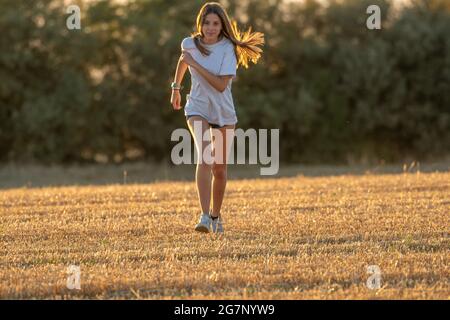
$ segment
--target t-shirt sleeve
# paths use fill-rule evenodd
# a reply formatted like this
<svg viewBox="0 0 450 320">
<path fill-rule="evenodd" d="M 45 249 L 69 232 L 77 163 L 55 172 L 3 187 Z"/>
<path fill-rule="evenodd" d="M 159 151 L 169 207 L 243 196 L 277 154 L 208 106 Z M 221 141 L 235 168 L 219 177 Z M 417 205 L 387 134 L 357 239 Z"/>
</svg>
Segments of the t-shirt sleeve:
<svg viewBox="0 0 450 320">
<path fill-rule="evenodd" d="M 183 39 L 181 43 L 181 50 L 188 50 L 193 49 L 193 48 L 195 45 L 193 39 L 191 37 L 187 37 Z"/>
<path fill-rule="evenodd" d="M 225 50 L 223 59 L 221 67 L 219 73 L 219 75 L 232 75 L 236 76 L 237 61 L 234 49 L 234 45 L 230 44 Z"/>
</svg>

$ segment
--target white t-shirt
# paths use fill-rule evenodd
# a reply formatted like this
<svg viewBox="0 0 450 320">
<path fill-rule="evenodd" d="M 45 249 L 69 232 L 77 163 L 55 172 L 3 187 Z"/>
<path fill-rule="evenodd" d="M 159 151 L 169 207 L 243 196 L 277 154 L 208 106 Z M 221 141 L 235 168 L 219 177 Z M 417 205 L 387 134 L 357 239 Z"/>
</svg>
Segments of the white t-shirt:
<svg viewBox="0 0 450 320">
<path fill-rule="evenodd" d="M 220 126 L 227 125 L 232 125 L 237 123 L 237 119 L 231 90 L 232 80 L 229 81 L 225 90 L 221 93 L 212 86 L 193 68 L 189 67 L 189 71 L 191 75 L 191 87 L 190 92 L 187 96 L 187 101 L 185 107 L 185 115 L 199 115 L 203 117 L 210 123 L 216 124 Z M 228 38 L 224 37 L 219 41 L 211 45 L 204 45 L 210 52 L 210 56 L 203 56 L 195 45 L 193 38 L 187 37 L 181 42 L 181 49 L 190 53 L 194 60 L 214 75 L 234 75 L 233 80 L 236 75 L 237 62 L 234 50 L 234 45 Z"/>
</svg>

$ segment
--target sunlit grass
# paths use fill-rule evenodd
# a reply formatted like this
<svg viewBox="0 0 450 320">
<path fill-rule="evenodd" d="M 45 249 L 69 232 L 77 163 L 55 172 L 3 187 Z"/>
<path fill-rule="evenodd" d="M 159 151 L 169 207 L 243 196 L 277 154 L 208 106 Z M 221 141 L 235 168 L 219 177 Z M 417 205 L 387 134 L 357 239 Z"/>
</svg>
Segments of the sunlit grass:
<svg viewBox="0 0 450 320">
<path fill-rule="evenodd" d="M 160 182 L 148 184 L 4 189 L 0 194 L 0 298 L 208 298 L 302 299 L 357 298 L 423 298 L 428 299 L 449 298 L 450 218 L 450 172 L 373 175 L 348 175 L 324 177 L 296 177 L 264 180 L 254 179 L 229 181 L 224 205 L 225 235 L 198 234 L 193 229 L 199 213 L 194 182 Z M 66 287 L 67 269 L 70 264 L 81 266 L 81 290 L 70 290 Z M 371 290 L 366 287 L 367 265 L 378 265 L 382 273 L 381 289 Z"/>
</svg>

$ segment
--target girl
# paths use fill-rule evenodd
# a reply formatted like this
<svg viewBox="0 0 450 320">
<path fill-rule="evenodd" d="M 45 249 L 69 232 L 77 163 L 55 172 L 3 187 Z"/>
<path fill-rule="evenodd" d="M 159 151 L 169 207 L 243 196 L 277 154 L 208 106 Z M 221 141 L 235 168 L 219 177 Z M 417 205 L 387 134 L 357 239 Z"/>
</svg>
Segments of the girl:
<svg viewBox="0 0 450 320">
<path fill-rule="evenodd" d="M 201 8 L 196 20 L 196 32 L 182 41 L 181 46 L 182 52 L 178 62 L 172 87 L 171 104 L 175 110 L 181 109 L 180 85 L 188 67 L 191 77 L 191 88 L 185 108 L 185 115 L 189 129 L 193 137 L 197 152 L 196 183 L 201 210 L 199 222 L 195 227 L 195 231 L 223 233 L 223 226 L 220 212 L 224 195 L 227 177 L 227 161 L 234 134 L 234 130 L 237 120 L 231 90 L 232 79 L 236 76 L 236 70 L 239 64 L 247 68 L 249 59 L 256 64 L 262 51 L 258 46 L 264 43 L 263 33 L 248 31 L 242 34 L 237 28 L 236 22 L 232 23 L 224 9 L 218 2 L 208 2 Z M 212 150 L 207 149 L 211 144 L 204 138 L 206 134 L 210 135 Z M 210 211 L 211 194 L 212 192 L 212 211 Z M 209 155 L 213 161 L 205 161 Z"/>
</svg>

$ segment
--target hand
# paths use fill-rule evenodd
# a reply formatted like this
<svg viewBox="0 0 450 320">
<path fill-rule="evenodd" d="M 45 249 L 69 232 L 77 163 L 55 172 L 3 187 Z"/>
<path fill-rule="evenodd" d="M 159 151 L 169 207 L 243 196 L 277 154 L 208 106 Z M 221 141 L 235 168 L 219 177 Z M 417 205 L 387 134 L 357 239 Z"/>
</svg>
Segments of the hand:
<svg viewBox="0 0 450 320">
<path fill-rule="evenodd" d="M 170 101 L 172 105 L 174 110 L 178 110 L 181 109 L 181 95 L 179 90 L 174 90 L 173 88 Z"/>
<path fill-rule="evenodd" d="M 196 62 L 188 51 L 183 50 L 181 56 L 180 55 L 180 60 L 192 67 L 195 66 Z"/>
</svg>

